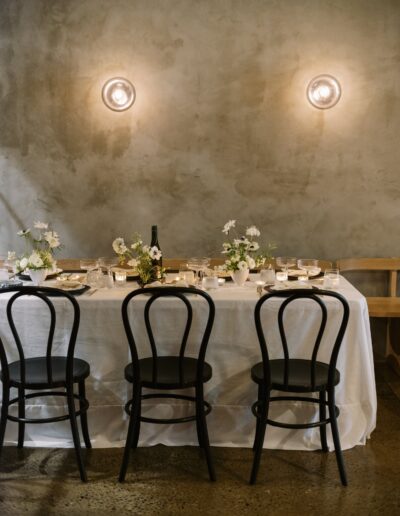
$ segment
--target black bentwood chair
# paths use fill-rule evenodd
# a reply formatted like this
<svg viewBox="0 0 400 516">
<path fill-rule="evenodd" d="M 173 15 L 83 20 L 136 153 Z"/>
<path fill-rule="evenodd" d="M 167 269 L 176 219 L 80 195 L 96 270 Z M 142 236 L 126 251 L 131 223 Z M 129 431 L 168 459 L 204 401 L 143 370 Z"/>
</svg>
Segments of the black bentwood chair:
<svg viewBox="0 0 400 516">
<path fill-rule="evenodd" d="M 15 293 L 8 301 L 6 310 L 8 322 L 13 336 L 19 357 L 17 361 L 9 362 L 5 347 L 0 338 L 0 353 L 1 373 L 0 377 L 3 387 L 3 397 L 0 422 L 0 451 L 3 445 L 7 419 L 18 423 L 18 448 L 22 448 L 24 444 L 25 423 L 49 423 L 70 420 L 72 434 L 81 480 L 88 481 L 82 458 L 79 434 L 76 417 L 80 415 L 84 441 L 87 448 L 91 448 L 86 414 L 89 404 L 85 395 L 85 379 L 90 375 L 90 366 L 86 361 L 74 357 L 74 352 L 80 319 L 80 310 L 77 301 L 70 295 L 62 291 L 51 288 L 26 286 L 1 289 L 0 294 Z M 43 301 L 49 310 L 49 330 L 46 345 L 46 356 L 37 356 L 33 358 L 26 358 L 13 313 L 14 302 L 26 296 L 35 297 Z M 45 396 L 62 396 L 67 397 L 68 413 L 62 416 L 39 419 L 30 419 L 25 417 L 25 401 L 32 398 Z M 56 309 L 49 295 L 66 306 L 72 305 L 72 323 L 67 352 L 67 356 L 53 356 L 52 351 L 54 334 L 56 327 Z M 9 406 L 18 403 L 18 418 L 9 414 Z M 18 389 L 18 394 L 16 398 L 10 399 L 10 388 Z M 74 386 L 77 382 L 79 394 L 74 394 Z M 75 407 L 75 399 L 79 400 L 79 411 Z M 57 388 L 62 388 L 66 391 L 53 391 Z M 35 392 L 26 394 L 26 390 Z"/>
<path fill-rule="evenodd" d="M 255 483 L 259 467 L 265 434 L 267 424 L 283 428 L 300 429 L 319 427 L 322 451 L 327 452 L 328 448 L 326 437 L 326 425 L 330 423 L 331 427 L 337 462 L 342 484 L 347 486 L 347 480 L 340 443 L 337 422 L 339 410 L 335 405 L 335 386 L 340 382 L 340 374 L 336 367 L 338 355 L 348 322 L 349 316 L 349 306 L 345 298 L 337 293 L 330 291 L 302 289 L 268 294 L 261 297 L 255 308 L 255 322 L 262 355 L 262 361 L 254 366 L 251 371 L 252 380 L 258 384 L 258 401 L 251 406 L 253 413 L 257 419 L 254 447 L 254 457 L 250 483 Z M 321 321 L 313 348 L 310 360 L 290 358 L 283 318 L 285 310 L 291 303 L 298 300 L 311 301 L 317 304 L 321 311 Z M 301 424 L 282 423 L 268 419 L 269 405 L 271 401 L 299 401 L 319 404 L 319 421 Z M 278 324 L 283 353 L 283 358 L 270 360 L 261 320 L 260 311 L 265 302 L 285 296 L 278 312 Z M 341 305 L 342 314 L 335 342 L 330 344 L 330 358 L 329 363 L 318 361 L 317 356 L 326 326 L 328 313 L 327 307 L 323 300 L 324 297 L 335 298 L 339 303 L 334 303 L 338 309 Z M 318 398 L 297 396 L 271 396 L 271 390 L 275 390 L 290 393 L 319 393 Z M 326 405 L 329 411 L 329 419 L 326 418 Z M 326 393 L 329 398 L 326 402 Z"/>
<path fill-rule="evenodd" d="M 211 405 L 204 399 L 203 386 L 212 376 L 212 367 L 204 360 L 215 316 L 215 306 L 210 296 L 206 293 L 195 288 L 175 287 L 156 287 L 137 290 L 130 293 L 125 299 L 122 306 L 122 316 L 132 358 L 132 362 L 125 367 L 125 379 L 133 385 L 133 398 L 127 402 L 125 409 L 130 417 L 126 443 L 118 481 L 123 482 L 125 478 L 129 460 L 130 450 L 137 448 L 141 422 L 147 422 L 159 424 L 186 423 L 192 421 L 196 421 L 199 445 L 204 451 L 206 458 L 210 480 L 215 481 L 215 473 L 211 455 L 206 421 L 206 417 L 211 411 Z M 180 300 L 186 308 L 186 322 L 181 342 L 177 342 L 178 354 L 174 356 L 159 356 L 150 321 L 150 310 L 154 302 L 161 298 L 174 298 Z M 179 418 L 166 419 L 146 417 L 141 416 L 141 400 L 152 398 L 166 398 L 186 400 L 195 403 L 195 414 Z M 139 304 L 138 297 L 144 294 L 149 295 L 144 307 L 144 321 L 151 349 L 151 355 L 146 358 L 139 358 L 138 350 L 129 320 L 128 307 L 131 300 L 136 299 L 132 306 Z M 193 316 L 193 309 L 192 304 L 204 305 L 204 299 L 206 303 L 207 318 L 196 358 L 185 356 L 187 343 L 191 328 Z M 153 389 L 160 391 L 194 388 L 195 396 L 165 392 L 142 394 L 142 388 Z"/>
</svg>

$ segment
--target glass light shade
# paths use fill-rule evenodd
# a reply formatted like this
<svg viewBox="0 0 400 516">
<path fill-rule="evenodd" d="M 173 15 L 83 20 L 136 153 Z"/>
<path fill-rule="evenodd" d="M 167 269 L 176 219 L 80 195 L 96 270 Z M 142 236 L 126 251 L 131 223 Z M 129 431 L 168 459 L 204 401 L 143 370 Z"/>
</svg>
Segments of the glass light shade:
<svg viewBox="0 0 400 516">
<path fill-rule="evenodd" d="M 307 97 L 312 105 L 320 109 L 327 109 L 336 105 L 340 98 L 341 94 L 341 88 L 339 82 L 333 77 L 329 75 L 319 75 L 311 80 L 307 89 Z"/>
<path fill-rule="evenodd" d="M 136 92 L 132 83 L 128 79 L 117 77 L 109 80 L 103 85 L 102 94 L 103 101 L 108 108 L 115 111 L 123 111 L 129 109 L 134 103 L 136 96 Z"/>
</svg>

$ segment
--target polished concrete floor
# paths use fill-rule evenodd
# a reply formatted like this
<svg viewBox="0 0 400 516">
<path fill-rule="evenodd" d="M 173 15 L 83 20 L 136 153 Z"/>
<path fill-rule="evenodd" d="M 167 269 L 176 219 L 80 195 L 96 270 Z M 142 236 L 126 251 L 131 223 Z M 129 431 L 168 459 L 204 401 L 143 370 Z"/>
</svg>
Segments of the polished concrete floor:
<svg viewBox="0 0 400 516">
<path fill-rule="evenodd" d="M 130 466 L 125 484 L 120 484 L 116 481 L 122 454 L 120 449 L 98 449 L 90 451 L 86 457 L 89 482 L 83 485 L 78 479 L 73 450 L 57 449 L 26 449 L 19 451 L 14 448 L 5 448 L 0 464 L 0 515 L 96 514 L 182 515 L 213 514 L 234 516 L 239 514 L 272 515 L 364 515 L 369 514 L 392 515 L 400 514 L 400 378 L 381 364 L 377 368 L 378 408 L 378 425 L 368 444 L 344 452 L 350 486 L 344 488 L 340 485 L 334 454 L 311 452 L 265 451 L 257 485 L 251 487 L 247 484 L 253 453 L 248 449 L 213 449 L 218 478 L 216 483 L 208 482 L 206 467 L 196 448 L 169 448 L 161 446 L 138 450 L 135 456 L 135 466 Z"/>
</svg>

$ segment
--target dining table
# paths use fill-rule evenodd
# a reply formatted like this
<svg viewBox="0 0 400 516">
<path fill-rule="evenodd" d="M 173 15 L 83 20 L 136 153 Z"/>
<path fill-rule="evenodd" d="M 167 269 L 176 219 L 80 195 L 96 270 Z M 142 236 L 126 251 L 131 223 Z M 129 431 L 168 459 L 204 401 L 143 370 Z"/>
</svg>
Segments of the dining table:
<svg viewBox="0 0 400 516">
<path fill-rule="evenodd" d="M 205 384 L 205 398 L 213 408 L 207 419 L 210 442 L 212 446 L 235 447 L 252 447 L 256 421 L 250 408 L 257 397 L 257 387 L 250 377 L 251 367 L 262 359 L 254 321 L 254 308 L 261 295 L 256 284 L 259 275 L 252 273 L 242 288 L 230 281 L 208 292 L 215 304 L 215 320 L 205 358 L 212 367 L 212 379 Z M 90 405 L 88 412 L 89 431 L 93 447 L 119 447 L 125 445 L 128 417 L 123 407 L 132 396 L 132 386 L 124 379 L 124 368 L 131 361 L 121 314 L 122 301 L 131 290 L 139 288 L 135 281 L 128 281 L 124 284 L 108 288 L 91 289 L 76 297 L 80 307 L 81 316 L 75 355 L 89 362 L 91 371 L 86 383 L 86 392 Z M 377 402 L 370 325 L 366 299 L 349 281 L 340 276 L 340 283 L 336 290 L 347 299 L 350 309 L 350 317 L 337 362 L 341 380 L 336 389 L 336 403 L 340 410 L 338 421 L 342 450 L 365 444 L 376 426 Z M 48 316 L 39 299 L 24 297 L 15 305 L 16 315 L 28 357 L 43 353 L 43 346 L 48 330 Z M 310 300 L 298 300 L 288 309 L 287 322 L 290 346 L 297 357 L 309 357 L 314 333 L 320 321 L 320 313 Z M 167 355 L 175 344 L 185 310 L 177 300 L 162 298 L 154 308 L 154 331 Z M 142 423 L 139 446 L 160 445 L 198 445 L 195 424 L 156 425 L 151 423 Z M 291 430 L 268 426 L 263 447 L 277 449 L 314 450 L 320 448 L 319 429 Z M 68 420 L 51 424 L 27 424 L 25 430 L 25 445 L 36 447 L 73 447 Z M 286 401 L 274 403 L 270 410 L 270 418 L 293 423 L 318 417 L 314 404 Z M 193 408 L 188 402 L 176 400 L 150 399 L 143 402 L 142 415 L 162 417 L 175 417 L 192 413 Z M 65 299 L 53 297 L 58 314 L 53 354 L 65 354 L 68 345 L 70 313 Z M 325 298 L 329 313 L 327 328 L 318 357 L 322 361 L 329 360 L 329 346 L 335 338 L 341 316 L 340 308 L 331 298 Z M 26 410 L 27 417 L 43 417 L 65 413 L 65 407 L 59 397 L 28 400 Z M 272 306 L 265 315 L 265 327 L 271 359 L 280 355 L 279 335 L 276 326 L 276 314 L 282 299 L 274 298 Z M 0 336 L 11 356 L 17 359 L 5 313 L 10 294 L 0 292 Z M 189 353 L 201 336 L 206 313 L 199 296 L 193 296 L 194 316 L 193 328 L 188 343 Z M 146 353 L 148 344 L 143 321 L 143 307 L 147 298 L 143 294 L 141 303 L 130 312 L 141 352 Z M 17 425 L 9 420 L 5 438 L 5 445 L 15 445 L 17 440 Z M 332 438 L 328 424 L 328 446 L 333 449 Z"/>
</svg>

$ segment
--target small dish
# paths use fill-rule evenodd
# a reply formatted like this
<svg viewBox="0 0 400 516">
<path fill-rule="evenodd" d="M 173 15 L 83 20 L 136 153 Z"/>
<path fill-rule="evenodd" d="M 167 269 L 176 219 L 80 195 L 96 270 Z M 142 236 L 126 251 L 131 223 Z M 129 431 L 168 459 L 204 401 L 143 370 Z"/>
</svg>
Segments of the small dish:
<svg viewBox="0 0 400 516">
<path fill-rule="evenodd" d="M 291 280 L 296 280 L 300 277 L 305 277 L 307 276 L 307 272 L 303 270 L 299 269 L 294 269 L 292 270 L 288 270 L 288 279 Z M 322 277 L 323 273 L 321 272 L 321 268 L 319 268 L 314 271 L 316 272 L 310 272 L 309 274 L 309 278 L 315 279 L 314 278 Z"/>
<path fill-rule="evenodd" d="M 81 283 L 77 281 L 70 281 L 66 280 L 61 282 L 56 280 L 57 281 L 47 281 L 42 285 L 44 286 L 64 291 L 73 295 L 79 295 L 85 292 L 90 289 L 90 286 Z"/>
</svg>

